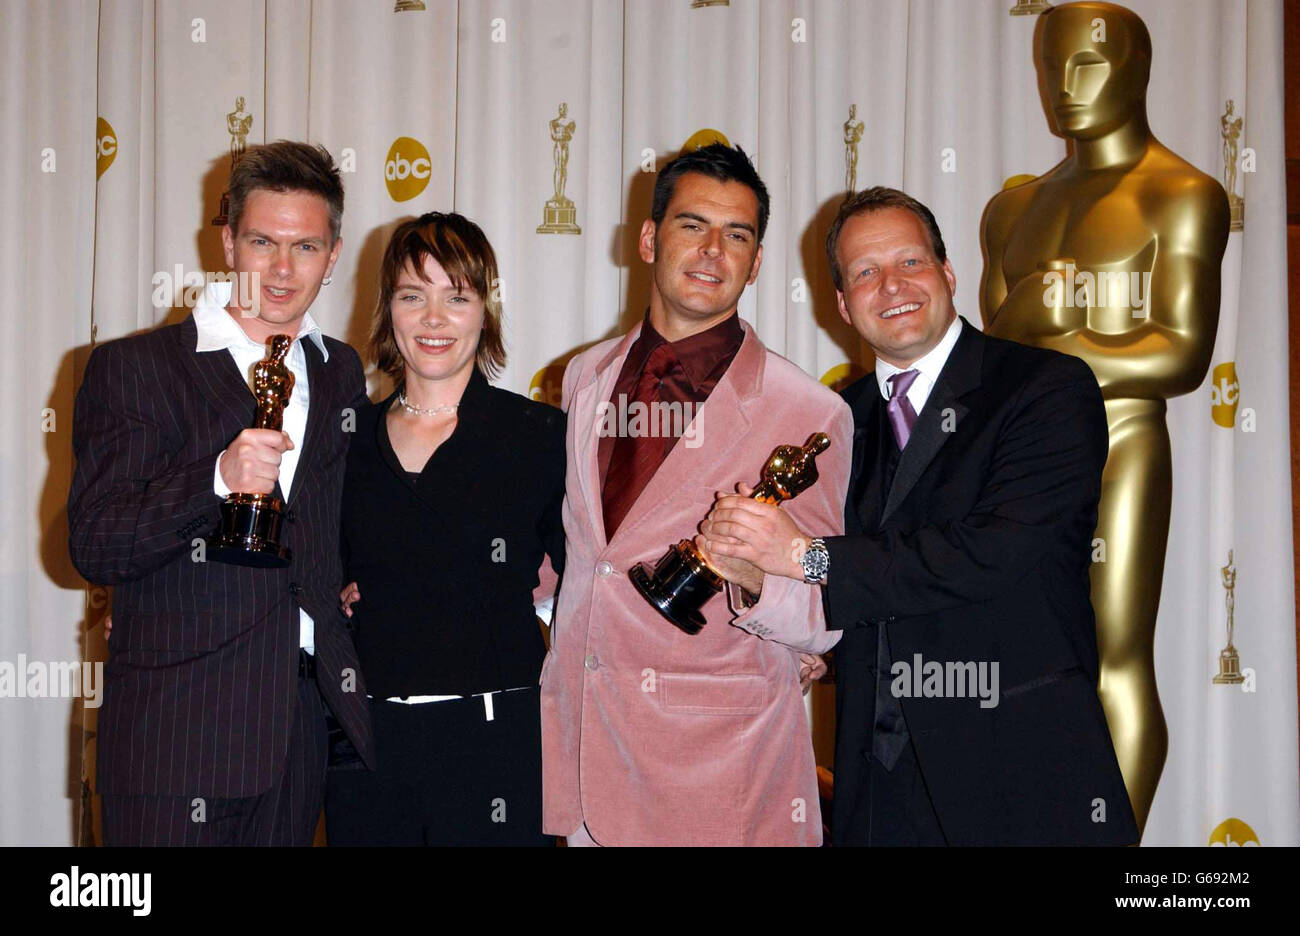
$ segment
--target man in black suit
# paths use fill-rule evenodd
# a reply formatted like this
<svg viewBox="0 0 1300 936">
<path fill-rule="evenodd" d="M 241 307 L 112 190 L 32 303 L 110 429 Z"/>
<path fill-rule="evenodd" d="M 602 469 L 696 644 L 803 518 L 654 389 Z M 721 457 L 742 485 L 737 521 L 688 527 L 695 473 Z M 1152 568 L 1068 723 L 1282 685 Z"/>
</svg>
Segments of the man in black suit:
<svg viewBox="0 0 1300 936">
<path fill-rule="evenodd" d="M 843 632 L 837 650 L 837 731 L 832 832 L 835 844 L 1131 844 L 1139 838 L 1097 691 L 1098 657 L 1089 588 L 1091 547 L 1108 438 L 1101 393 L 1089 368 L 1077 358 L 987 337 L 955 315 L 952 298 L 956 283 L 937 224 L 928 208 L 896 189 L 873 188 L 846 201 L 828 234 L 827 249 L 841 315 L 874 349 L 876 371 L 843 391 L 856 420 L 845 535 L 816 539 L 819 531 L 800 531 L 782 509 L 736 496 L 720 498 L 704 529 L 711 550 L 749 560 L 767 573 L 822 583 L 827 628 Z"/>
<path fill-rule="evenodd" d="M 90 357 L 74 411 L 74 448 L 77 464 L 68 503 L 71 559 L 88 581 L 117 587 L 97 745 L 105 844 L 310 845 L 322 804 L 330 711 L 362 760 L 372 762 L 370 728 L 361 676 L 337 597 L 342 578 L 338 545 L 340 496 L 351 414 L 365 401 L 364 371 L 355 351 L 322 334 L 307 311 L 339 257 L 343 190 L 339 173 L 324 148 L 281 141 L 249 150 L 230 176 L 230 223 L 223 231 L 226 260 L 237 282 L 209 284 L 189 317 L 175 325 L 101 345 Z M 274 494 L 287 503 L 281 541 L 293 552 L 288 568 L 250 568 L 211 560 L 203 539 L 217 529 L 222 498 L 231 492 Z M 281 431 L 251 428 L 257 406 L 247 379 L 273 333 L 295 337 L 285 363 L 296 377 Z"/>
</svg>

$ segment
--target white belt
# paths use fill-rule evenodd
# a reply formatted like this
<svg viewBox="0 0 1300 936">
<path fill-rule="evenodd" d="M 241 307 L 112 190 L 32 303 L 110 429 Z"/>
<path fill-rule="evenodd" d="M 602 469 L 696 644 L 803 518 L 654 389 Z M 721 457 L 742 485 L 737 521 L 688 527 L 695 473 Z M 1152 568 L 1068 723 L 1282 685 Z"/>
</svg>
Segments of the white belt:
<svg viewBox="0 0 1300 936">
<path fill-rule="evenodd" d="M 412 705 L 462 699 L 467 697 L 460 695 L 423 695 L 419 696 L 391 697 L 382 700 L 388 702 Z M 485 717 L 488 722 L 494 720 L 494 712 L 492 700 L 492 695 L 498 692 L 505 692 L 518 691 L 536 687 L 526 686 L 472 695 L 471 698 L 480 696 L 484 699 Z"/>
</svg>

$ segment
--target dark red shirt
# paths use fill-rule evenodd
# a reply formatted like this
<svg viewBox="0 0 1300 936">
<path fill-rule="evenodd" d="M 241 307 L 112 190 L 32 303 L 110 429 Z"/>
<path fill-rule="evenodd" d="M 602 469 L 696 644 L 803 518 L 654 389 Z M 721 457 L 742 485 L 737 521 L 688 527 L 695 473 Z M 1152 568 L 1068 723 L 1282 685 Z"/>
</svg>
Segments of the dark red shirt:
<svg viewBox="0 0 1300 936">
<path fill-rule="evenodd" d="M 744 332 L 737 312 L 704 331 L 670 343 L 676 362 L 661 381 L 658 401 L 670 403 L 693 403 L 692 410 L 705 401 L 726 371 L 743 341 Z M 610 404 L 617 411 L 621 395 L 630 403 L 647 360 L 656 347 L 668 341 L 651 326 L 648 311 L 640 334 L 630 349 L 612 392 Z M 598 443 L 598 460 L 603 499 L 606 477 L 617 436 L 603 434 Z M 673 436 L 663 449 L 663 458 L 667 456 L 679 439 Z"/>
</svg>

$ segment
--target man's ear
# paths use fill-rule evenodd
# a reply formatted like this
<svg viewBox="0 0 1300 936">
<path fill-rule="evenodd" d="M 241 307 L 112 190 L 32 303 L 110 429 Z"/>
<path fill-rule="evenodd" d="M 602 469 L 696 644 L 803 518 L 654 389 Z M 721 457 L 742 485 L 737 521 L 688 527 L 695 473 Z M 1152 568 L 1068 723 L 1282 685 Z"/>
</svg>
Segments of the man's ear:
<svg viewBox="0 0 1300 936">
<path fill-rule="evenodd" d="M 225 261 L 227 268 L 233 269 L 234 265 L 234 233 L 228 223 L 221 230 Z"/>
<path fill-rule="evenodd" d="M 756 279 L 761 265 L 763 254 L 762 244 L 760 244 L 756 252 L 752 265 L 751 270 L 745 285 L 752 285 Z"/>
<path fill-rule="evenodd" d="M 949 259 L 945 259 L 943 263 L 943 270 L 949 284 L 951 295 L 955 296 L 957 289 L 956 279 Z"/>
<path fill-rule="evenodd" d="M 657 224 L 651 219 L 646 219 L 643 223 L 638 242 L 639 255 L 644 262 L 651 264 L 655 262 L 655 242 L 657 231 Z"/>
<path fill-rule="evenodd" d="M 343 240 L 341 234 L 335 241 L 329 256 L 329 261 L 323 278 L 329 278 L 331 275 L 340 253 Z"/>
<path fill-rule="evenodd" d="M 837 306 L 840 316 L 844 322 L 852 327 L 853 323 L 849 314 L 843 292 L 836 290 Z"/>
</svg>

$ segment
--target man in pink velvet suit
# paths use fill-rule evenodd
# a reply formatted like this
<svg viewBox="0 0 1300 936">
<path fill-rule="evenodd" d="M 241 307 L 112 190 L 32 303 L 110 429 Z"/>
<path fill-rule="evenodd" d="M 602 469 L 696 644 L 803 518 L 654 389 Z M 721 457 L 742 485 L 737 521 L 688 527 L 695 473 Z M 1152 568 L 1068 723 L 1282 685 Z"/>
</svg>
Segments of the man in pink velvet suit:
<svg viewBox="0 0 1300 936">
<path fill-rule="evenodd" d="M 819 587 L 762 571 L 742 561 L 712 557 L 715 566 L 739 586 L 703 605 L 704 629 L 691 636 L 659 615 L 634 587 L 627 573 L 641 561 L 653 565 L 671 544 L 695 534 L 719 492 L 747 491 L 775 446 L 803 443 L 812 432 L 826 432 L 833 444 L 816 460 L 821 479 L 784 507 L 801 527 L 841 531 L 852 444 L 852 417 L 841 398 L 764 345 L 736 312 L 739 296 L 758 274 L 768 210 L 767 191 L 743 150 L 716 144 L 683 154 L 658 173 L 651 218 L 642 225 L 638 252 L 652 268 L 649 310 L 640 325 L 575 357 L 565 372 L 562 404 L 567 413 L 566 566 L 542 678 L 544 829 L 577 845 L 818 845 L 822 834 L 812 745 L 800 687 L 800 650 L 816 654 L 834 642 L 825 629 Z M 643 419 L 645 411 L 681 410 L 681 421 Z"/>
</svg>

